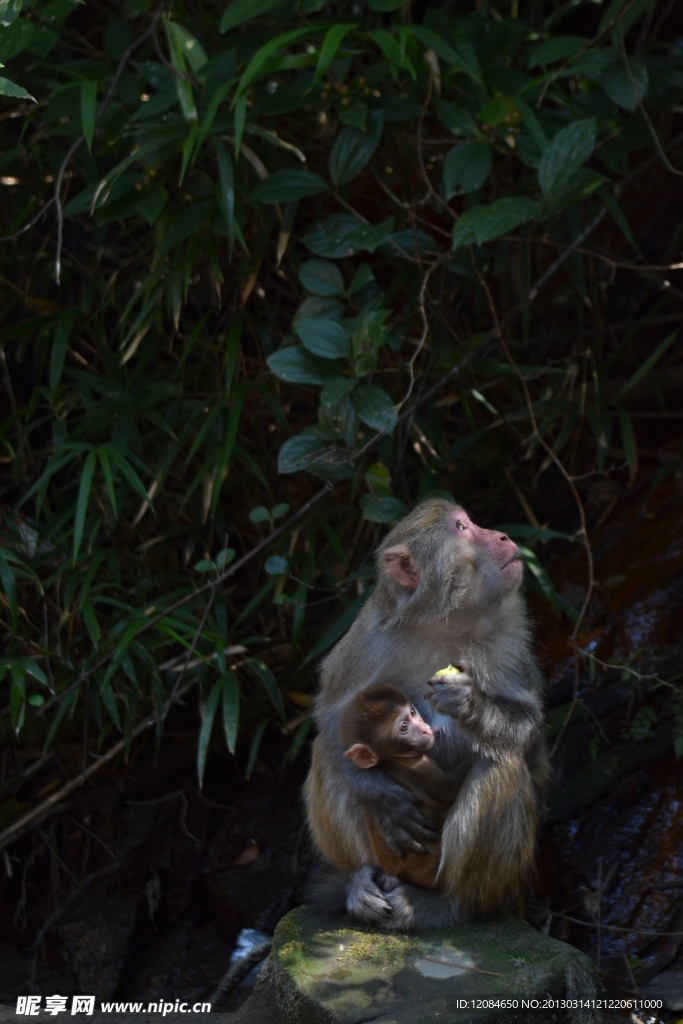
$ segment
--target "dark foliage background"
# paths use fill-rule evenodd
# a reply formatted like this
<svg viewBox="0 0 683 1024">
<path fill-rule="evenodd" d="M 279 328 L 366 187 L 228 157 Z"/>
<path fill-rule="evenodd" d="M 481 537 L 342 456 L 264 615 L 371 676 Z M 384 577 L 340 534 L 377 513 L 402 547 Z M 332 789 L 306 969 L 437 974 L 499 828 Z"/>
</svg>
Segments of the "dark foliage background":
<svg viewBox="0 0 683 1024">
<path fill-rule="evenodd" d="M 427 494 L 451 494 L 486 526 L 501 525 L 522 545 L 529 587 L 567 633 L 578 676 L 598 663 L 589 637 L 595 598 L 621 581 L 595 578 L 588 529 L 606 522 L 622 495 L 637 494 L 648 509 L 680 478 L 681 317 L 680 263 L 683 240 L 683 14 L 672 1 L 440 3 L 245 0 L 174 3 L 1 0 L 0 218 L 5 236 L 0 253 L 0 491 L 3 518 L 0 539 L 0 721 L 4 778 L 14 783 L 56 747 L 63 775 L 54 802 L 150 729 L 160 743 L 167 716 L 196 717 L 199 779 L 203 777 L 210 742 L 228 744 L 241 774 L 251 775 L 258 756 L 292 760 L 307 742 L 316 659 L 345 631 L 373 587 L 372 549 L 385 527 Z M 6 843 L 40 812 L 5 795 L 0 812 Z M 678 683 L 670 678 L 657 713 L 673 719 L 676 755 L 683 747 Z M 623 650 L 617 665 L 628 683 L 646 650 Z M 581 579 L 567 582 L 555 570 L 579 548 Z M 576 702 L 576 688 L 553 729 L 557 737 Z"/>
</svg>

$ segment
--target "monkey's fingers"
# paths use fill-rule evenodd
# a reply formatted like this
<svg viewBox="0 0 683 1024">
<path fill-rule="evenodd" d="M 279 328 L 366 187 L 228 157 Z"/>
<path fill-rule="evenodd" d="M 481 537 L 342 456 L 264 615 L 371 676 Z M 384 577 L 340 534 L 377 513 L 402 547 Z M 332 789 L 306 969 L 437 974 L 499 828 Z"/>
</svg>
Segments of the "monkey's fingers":
<svg viewBox="0 0 683 1024">
<path fill-rule="evenodd" d="M 378 870 L 369 865 L 365 865 L 350 876 L 347 892 L 347 912 L 354 917 L 371 924 L 384 921 L 391 916 L 392 910 L 391 905 L 384 895 L 375 880 L 375 876 Z"/>
</svg>

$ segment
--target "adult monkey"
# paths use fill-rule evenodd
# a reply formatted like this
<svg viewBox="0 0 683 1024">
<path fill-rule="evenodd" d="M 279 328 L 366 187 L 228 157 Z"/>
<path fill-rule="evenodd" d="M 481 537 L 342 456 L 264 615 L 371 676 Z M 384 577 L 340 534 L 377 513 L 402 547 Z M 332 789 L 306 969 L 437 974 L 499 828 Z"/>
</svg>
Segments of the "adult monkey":
<svg viewBox="0 0 683 1024">
<path fill-rule="evenodd" d="M 523 571 L 517 547 L 507 536 L 475 526 L 463 509 L 437 498 L 422 503 L 389 533 L 377 552 L 378 584 L 348 633 L 324 660 L 316 713 L 318 732 L 304 795 L 313 840 L 328 862 L 345 874 L 325 877 L 318 887 L 319 902 L 394 931 L 446 926 L 478 913 L 491 911 L 522 888 L 533 862 L 538 811 L 550 770 L 542 731 L 541 678 L 533 655 L 520 588 Z M 434 752 L 438 763 L 464 781 L 441 833 L 442 850 L 438 892 L 404 884 L 385 892 L 365 824 L 366 814 L 385 844 L 402 855 L 438 838 L 433 824 L 421 812 L 415 797 L 381 771 L 359 771 L 344 755 L 337 728 L 339 714 L 352 693 L 376 683 L 391 683 L 401 689 L 440 734 Z M 424 681 L 444 666 L 460 665 L 460 673 Z"/>
</svg>

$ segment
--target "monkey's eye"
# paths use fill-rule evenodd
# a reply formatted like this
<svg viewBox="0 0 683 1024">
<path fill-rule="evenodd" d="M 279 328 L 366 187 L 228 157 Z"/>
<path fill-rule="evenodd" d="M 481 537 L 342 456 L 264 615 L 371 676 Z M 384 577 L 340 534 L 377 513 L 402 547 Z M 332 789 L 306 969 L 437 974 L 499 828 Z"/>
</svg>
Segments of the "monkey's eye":
<svg viewBox="0 0 683 1024">
<path fill-rule="evenodd" d="M 409 724 L 406 720 L 401 723 L 400 729 L 400 733 L 404 733 L 408 731 L 408 724 Z"/>
<path fill-rule="evenodd" d="M 413 706 L 411 706 L 410 709 L 410 713 L 413 718 L 416 714 L 416 708 Z"/>
<path fill-rule="evenodd" d="M 455 527 L 458 530 L 463 531 L 467 529 L 467 526 L 460 520 L 456 520 Z"/>
</svg>

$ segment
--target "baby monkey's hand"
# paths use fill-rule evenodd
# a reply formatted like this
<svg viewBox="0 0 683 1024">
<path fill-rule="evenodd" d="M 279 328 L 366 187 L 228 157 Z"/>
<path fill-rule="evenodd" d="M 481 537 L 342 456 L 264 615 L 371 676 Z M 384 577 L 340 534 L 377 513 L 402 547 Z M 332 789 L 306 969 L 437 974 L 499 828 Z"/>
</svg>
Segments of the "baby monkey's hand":
<svg viewBox="0 0 683 1024">
<path fill-rule="evenodd" d="M 465 662 L 460 662 L 456 665 L 450 665 L 446 668 L 438 671 L 428 682 L 428 689 L 425 696 L 430 702 L 435 711 L 457 719 L 467 717 L 471 712 L 475 690 L 469 667 Z"/>
</svg>

